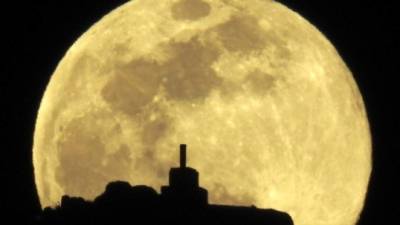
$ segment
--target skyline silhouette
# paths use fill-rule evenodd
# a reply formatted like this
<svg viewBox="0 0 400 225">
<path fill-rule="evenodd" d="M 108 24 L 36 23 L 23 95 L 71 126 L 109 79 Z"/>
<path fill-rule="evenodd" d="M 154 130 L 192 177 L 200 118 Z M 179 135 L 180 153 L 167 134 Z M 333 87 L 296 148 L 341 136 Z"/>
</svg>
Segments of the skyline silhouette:
<svg viewBox="0 0 400 225">
<path fill-rule="evenodd" d="M 182 225 L 186 224 L 201 225 L 207 224 L 212 225 L 293 225 L 293 221 L 289 214 L 273 209 L 261 209 L 254 206 L 238 206 L 214 204 L 209 204 L 208 199 L 208 191 L 200 186 L 199 181 L 199 173 L 194 169 L 186 166 L 186 158 L 187 152 L 185 144 L 180 144 L 180 167 L 170 169 L 169 176 L 169 186 L 161 186 L 161 192 L 159 195 L 153 188 L 143 185 L 131 186 L 128 182 L 122 181 L 118 181 L 110 182 L 106 187 L 104 192 L 92 201 L 85 200 L 81 197 L 64 195 L 61 200 L 59 205 L 52 207 L 46 207 L 40 214 L 35 222 L 36 225 L 66 224 L 70 225 L 91 224 L 101 225 L 112 224 L 126 224 L 129 220 L 134 224 L 167 224 Z"/>
</svg>

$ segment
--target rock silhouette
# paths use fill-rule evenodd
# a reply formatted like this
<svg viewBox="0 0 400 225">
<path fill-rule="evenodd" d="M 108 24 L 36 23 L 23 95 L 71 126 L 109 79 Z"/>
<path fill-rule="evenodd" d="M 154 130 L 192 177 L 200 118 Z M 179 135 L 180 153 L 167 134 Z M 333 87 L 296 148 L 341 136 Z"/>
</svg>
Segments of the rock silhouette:
<svg viewBox="0 0 400 225">
<path fill-rule="evenodd" d="M 181 145 L 181 159 L 179 168 L 171 168 L 169 176 L 169 186 L 163 186 L 159 195 L 153 188 L 141 185 L 137 186 L 132 186 L 128 183 L 123 181 L 117 181 L 109 183 L 103 193 L 92 201 L 88 201 L 79 197 L 75 197 L 63 196 L 60 204 L 54 208 L 46 207 L 36 221 L 37 225 L 81 225 L 142 224 L 157 225 L 161 224 L 166 225 L 266 225 L 293 225 L 293 221 L 287 213 L 281 212 L 271 209 L 261 209 L 254 207 L 246 207 L 222 205 L 214 205 L 208 203 L 208 194 L 207 190 L 199 186 L 199 174 L 195 169 L 186 167 L 186 145 Z"/>
</svg>

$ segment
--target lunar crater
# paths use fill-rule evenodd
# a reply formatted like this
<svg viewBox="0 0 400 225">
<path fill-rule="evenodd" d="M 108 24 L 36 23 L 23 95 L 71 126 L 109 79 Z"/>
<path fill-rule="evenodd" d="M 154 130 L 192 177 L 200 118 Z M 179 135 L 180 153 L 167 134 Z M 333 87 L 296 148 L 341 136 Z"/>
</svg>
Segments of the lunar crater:
<svg viewBox="0 0 400 225">
<path fill-rule="evenodd" d="M 79 122 L 74 122 L 69 124 L 64 135 L 64 138 L 58 142 L 59 155 L 58 156 L 59 165 L 56 169 L 56 180 L 59 185 L 63 187 L 64 191 L 73 195 L 81 195 L 95 197 L 94 193 L 99 193 L 107 182 L 108 178 L 101 173 L 95 171 L 102 171 L 102 160 L 105 156 L 105 150 L 101 139 L 85 132 L 77 133 L 74 130 L 79 129 Z M 93 149 L 96 153 L 96 156 L 93 155 Z M 82 194 L 81 190 L 85 190 Z"/>
<path fill-rule="evenodd" d="M 266 95 L 271 93 L 276 86 L 277 82 L 282 79 L 280 77 L 274 76 L 262 71 L 258 69 L 248 74 L 245 79 L 242 87 L 253 92 L 257 95 L 262 96 Z"/>
<path fill-rule="evenodd" d="M 176 20 L 185 20 L 189 21 L 196 20 L 200 19 L 209 15 L 211 11 L 211 6 L 206 2 L 202 0 L 179 0 L 178 2 L 172 5 L 171 9 L 172 17 Z"/>
<path fill-rule="evenodd" d="M 174 55 L 173 59 L 166 65 L 165 70 L 167 71 L 165 75 L 167 79 L 164 87 L 166 88 L 167 93 L 172 99 L 181 100 L 203 99 L 209 95 L 212 89 L 216 88 L 223 81 L 216 74 L 211 65 L 218 59 L 220 52 L 213 48 L 208 48 L 201 43 L 196 37 L 187 42 L 180 42 L 172 43 L 169 47 Z"/>
<path fill-rule="evenodd" d="M 137 59 L 127 65 L 123 66 L 105 86 L 101 93 L 105 101 L 115 108 L 127 114 L 133 115 L 140 112 L 147 105 L 152 102 L 155 96 L 160 93 L 161 85 L 171 99 L 190 101 L 194 99 L 204 99 L 210 94 L 211 90 L 218 86 L 222 81 L 216 74 L 211 65 L 218 59 L 220 54 L 216 49 L 208 48 L 201 43 L 196 37 L 187 42 L 171 42 L 165 46 L 171 54 L 170 58 L 166 62 L 160 63 L 143 59 Z"/>
<path fill-rule="evenodd" d="M 228 21 L 217 26 L 210 31 L 215 32 L 219 35 L 219 40 L 227 51 L 247 53 L 253 51 L 258 51 L 264 48 L 267 43 L 268 39 L 268 33 L 263 30 L 258 24 L 258 20 L 250 15 L 237 15 L 231 17 Z"/>
<path fill-rule="evenodd" d="M 126 145 L 122 145 L 114 152 L 106 148 L 105 138 L 101 136 L 102 130 L 106 129 L 107 125 L 103 125 L 96 121 L 102 120 L 89 114 L 72 120 L 63 126 L 64 128 L 62 134 L 58 137 L 57 146 L 58 153 L 57 157 L 58 161 L 58 165 L 55 169 L 55 180 L 63 189 L 67 193 L 78 196 L 79 195 L 88 196 L 91 198 L 96 196 L 96 193 L 100 193 L 110 179 L 130 179 L 126 175 L 126 171 L 130 168 L 132 161 L 131 162 L 130 150 Z M 112 130 L 120 134 L 122 129 L 116 124 Z M 84 194 L 78 191 L 85 188 Z"/>
<path fill-rule="evenodd" d="M 153 98 L 159 91 L 161 76 L 160 65 L 154 61 L 149 61 L 142 59 L 138 59 L 126 65 L 121 66 L 117 72 L 112 77 L 106 85 L 102 88 L 101 93 L 102 96 L 105 101 L 114 108 L 129 115 L 134 115 L 140 112 L 147 105 L 152 102 Z"/>
</svg>

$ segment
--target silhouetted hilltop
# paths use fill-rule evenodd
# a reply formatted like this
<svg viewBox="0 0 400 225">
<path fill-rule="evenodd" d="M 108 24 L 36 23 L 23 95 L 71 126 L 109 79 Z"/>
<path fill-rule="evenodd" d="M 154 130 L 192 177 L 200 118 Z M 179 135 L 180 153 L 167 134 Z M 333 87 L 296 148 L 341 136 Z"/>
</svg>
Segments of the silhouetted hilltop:
<svg viewBox="0 0 400 225">
<path fill-rule="evenodd" d="M 179 168 L 170 168 L 169 186 L 163 186 L 159 195 L 153 188 L 141 185 L 139 186 L 132 186 L 128 183 L 123 181 L 117 181 L 109 183 L 104 192 L 93 201 L 87 201 L 79 197 L 75 197 L 63 196 L 60 205 L 54 208 L 45 208 L 36 221 L 36 225 L 62 225 L 66 224 L 71 225 L 95 225 L 128 224 L 173 225 L 260 225 L 292 225 L 293 222 L 290 216 L 286 213 L 270 209 L 259 209 L 255 207 L 245 207 L 208 204 L 208 192 L 199 186 L 198 172 L 192 168 L 186 167 L 186 146 L 181 144 L 181 164 Z"/>
</svg>

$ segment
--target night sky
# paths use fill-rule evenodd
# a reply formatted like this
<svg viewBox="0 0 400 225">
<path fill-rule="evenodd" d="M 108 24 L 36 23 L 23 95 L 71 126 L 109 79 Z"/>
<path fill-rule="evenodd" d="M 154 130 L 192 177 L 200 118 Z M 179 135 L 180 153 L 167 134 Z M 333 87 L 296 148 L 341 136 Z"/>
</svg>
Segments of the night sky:
<svg viewBox="0 0 400 225">
<path fill-rule="evenodd" d="M 39 205 L 34 184 L 32 161 L 32 143 L 35 119 L 42 95 L 53 71 L 64 54 L 79 36 L 104 15 L 126 1 L 120 0 L 99 0 L 71 1 L 40 0 L 27 3 L 22 1 L 6 4 L 1 2 L 1 14 L 2 62 L 0 80 L 0 89 L 2 104 L 0 115 L 2 150 L 0 166 L 1 189 L 0 202 L 0 215 L 12 216 L 14 220 L 21 220 L 27 222 L 39 211 Z M 282 0 L 281 2 L 298 12 L 319 28 L 335 45 L 354 75 L 365 101 L 373 136 L 373 151 L 374 165 L 364 212 L 358 225 L 387 224 L 400 224 L 397 217 L 400 216 L 400 184 L 398 180 L 400 176 L 400 124 L 399 95 L 400 86 L 396 81 L 397 69 L 400 62 L 397 53 L 400 49 L 396 32 L 400 33 L 400 21 L 394 3 L 374 1 L 296 1 Z M 1 216 L 0 221 L 6 217 Z"/>
</svg>

